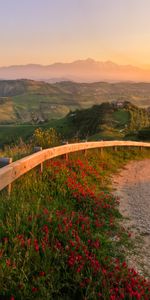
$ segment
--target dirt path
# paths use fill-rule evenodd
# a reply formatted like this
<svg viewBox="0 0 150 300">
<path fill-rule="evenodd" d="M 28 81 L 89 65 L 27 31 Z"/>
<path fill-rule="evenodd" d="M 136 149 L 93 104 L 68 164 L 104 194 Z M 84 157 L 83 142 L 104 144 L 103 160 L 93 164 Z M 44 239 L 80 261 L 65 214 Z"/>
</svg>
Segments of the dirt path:
<svg viewBox="0 0 150 300">
<path fill-rule="evenodd" d="M 132 238 L 135 246 L 133 250 L 128 250 L 127 256 L 128 262 L 130 267 L 134 267 L 137 271 L 146 276 L 150 278 L 150 159 L 146 159 L 142 161 L 136 161 L 128 163 L 126 166 L 119 174 L 114 176 L 112 180 L 113 186 L 115 190 L 114 194 L 120 197 L 120 204 L 119 208 L 121 213 L 125 218 L 122 224 L 132 232 Z"/>
</svg>

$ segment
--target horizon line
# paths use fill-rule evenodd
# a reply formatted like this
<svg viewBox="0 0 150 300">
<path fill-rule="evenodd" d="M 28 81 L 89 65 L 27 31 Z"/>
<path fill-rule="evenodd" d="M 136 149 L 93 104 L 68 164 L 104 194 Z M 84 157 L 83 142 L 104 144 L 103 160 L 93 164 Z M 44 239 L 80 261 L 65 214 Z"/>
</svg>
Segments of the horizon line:
<svg viewBox="0 0 150 300">
<path fill-rule="evenodd" d="M 57 64 L 69 64 L 82 61 L 92 61 L 96 63 L 111 63 L 116 65 L 121 66 L 135 67 L 142 70 L 150 70 L 150 65 L 147 65 L 147 68 L 145 64 L 143 65 L 132 64 L 127 62 L 125 63 L 118 63 L 115 61 L 107 59 L 108 60 L 99 60 L 88 57 L 88 58 L 83 59 L 81 58 L 68 61 L 55 61 L 48 64 L 44 64 L 36 62 L 31 62 L 16 64 L 4 65 L 0 65 L 0 68 L 18 67 L 31 66 L 38 66 L 45 67 Z"/>
</svg>

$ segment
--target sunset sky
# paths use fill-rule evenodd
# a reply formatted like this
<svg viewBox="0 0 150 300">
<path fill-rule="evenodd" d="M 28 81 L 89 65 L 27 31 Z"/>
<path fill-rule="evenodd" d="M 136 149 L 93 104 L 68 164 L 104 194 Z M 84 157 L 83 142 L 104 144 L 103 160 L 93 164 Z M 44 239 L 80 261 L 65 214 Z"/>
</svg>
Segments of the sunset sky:
<svg viewBox="0 0 150 300">
<path fill-rule="evenodd" d="M 70 62 L 79 59 L 85 59 L 88 57 L 101 61 L 111 60 L 120 64 L 131 64 L 144 67 L 150 67 L 150 0 L 0 0 L 0 66 L 14 65 L 31 63 L 48 64 L 59 61 L 64 62 Z"/>
</svg>

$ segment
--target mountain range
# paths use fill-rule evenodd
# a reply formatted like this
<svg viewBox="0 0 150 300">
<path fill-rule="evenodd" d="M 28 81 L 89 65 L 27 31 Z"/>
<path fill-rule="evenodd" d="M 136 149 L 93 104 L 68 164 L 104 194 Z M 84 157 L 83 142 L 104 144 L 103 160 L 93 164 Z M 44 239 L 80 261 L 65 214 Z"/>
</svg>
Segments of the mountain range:
<svg viewBox="0 0 150 300">
<path fill-rule="evenodd" d="M 24 65 L 17 65 L 4 67 L 0 67 L 0 80 L 19 79 L 26 79 L 41 80 L 52 83 L 54 82 L 67 81 L 69 80 L 79 82 L 88 82 L 105 81 L 109 82 L 126 81 L 131 81 L 142 82 L 140 81 L 150 82 L 150 70 L 146 70 L 130 65 L 120 65 L 110 61 L 102 62 L 96 61 L 90 58 L 83 60 L 79 60 L 69 63 L 56 63 L 49 65 L 30 64 Z"/>
</svg>

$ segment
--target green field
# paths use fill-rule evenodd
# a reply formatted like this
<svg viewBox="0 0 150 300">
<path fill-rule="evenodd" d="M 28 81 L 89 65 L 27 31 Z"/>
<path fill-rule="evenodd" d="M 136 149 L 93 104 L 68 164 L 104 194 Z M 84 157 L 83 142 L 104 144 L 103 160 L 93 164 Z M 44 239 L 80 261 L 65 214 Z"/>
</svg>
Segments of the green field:
<svg viewBox="0 0 150 300">
<path fill-rule="evenodd" d="M 103 103 L 100 105 L 95 105 L 91 108 L 86 109 L 82 110 L 75 110 L 74 112 L 70 112 L 66 117 L 58 119 L 52 119 L 47 122 L 39 124 L 32 124 L 0 125 L 0 144 L 1 148 L 4 144 L 16 143 L 19 138 L 21 138 L 25 141 L 31 137 L 35 129 L 38 128 L 46 129 L 51 127 L 56 129 L 56 130 L 61 136 L 62 140 L 65 139 L 71 140 L 78 139 L 101 140 L 128 139 L 142 139 L 142 134 L 138 135 L 138 130 L 144 130 L 150 126 L 150 117 L 147 112 L 143 109 L 137 107 L 126 101 L 125 107 L 121 109 L 114 108 L 113 103 Z M 148 128 L 145 134 L 144 132 L 143 138 L 148 135 Z"/>
<path fill-rule="evenodd" d="M 11 80 L 5 81 L 0 80 L 0 124 L 25 124 L 23 123 L 37 124 L 48 121 L 55 118 L 61 118 L 67 115 L 69 111 L 73 111 L 77 109 L 86 109 L 91 107 L 95 104 L 98 105 L 104 102 L 119 101 L 129 101 L 134 104 L 143 107 L 148 107 L 150 104 L 150 84 L 138 83 L 116 83 L 112 84 L 104 82 L 92 83 L 58 82 L 60 83 L 51 84 L 44 82 L 39 82 L 31 80 Z"/>
<path fill-rule="evenodd" d="M 10 143 L 16 144 L 20 138 L 26 141 L 31 137 L 36 128 L 42 128 L 43 130 L 49 128 L 54 128 L 61 134 L 62 138 L 70 137 L 74 135 L 74 130 L 72 127 L 72 125 L 68 119 L 64 118 L 62 119 L 60 119 L 52 120 L 45 124 L 37 125 L 0 125 L 0 147 L 1 147 L 6 144 L 12 144 Z"/>
<path fill-rule="evenodd" d="M 115 111 L 113 114 L 114 119 L 118 122 L 118 126 L 120 127 L 124 127 L 126 124 L 127 126 L 130 120 L 130 115 L 129 111 L 118 109 L 120 110 Z"/>
<path fill-rule="evenodd" d="M 0 146 L 4 145 L 5 144 L 16 143 L 19 138 L 21 138 L 25 140 L 32 135 L 32 134 L 37 127 L 38 126 L 26 125 L 8 125 L 6 126 L 0 125 Z"/>
</svg>

